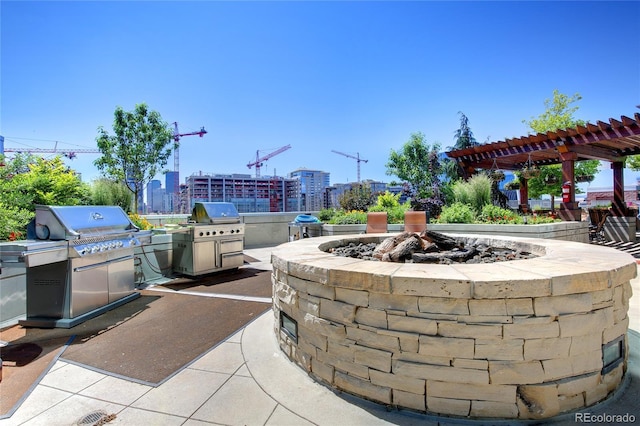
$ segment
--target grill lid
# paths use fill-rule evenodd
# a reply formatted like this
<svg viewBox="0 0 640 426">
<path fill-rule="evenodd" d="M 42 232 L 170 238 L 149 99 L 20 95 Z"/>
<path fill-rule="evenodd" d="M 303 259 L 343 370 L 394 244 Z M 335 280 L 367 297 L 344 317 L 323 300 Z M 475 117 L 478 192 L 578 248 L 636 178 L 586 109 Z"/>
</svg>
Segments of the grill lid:
<svg viewBox="0 0 640 426">
<path fill-rule="evenodd" d="M 226 202 L 199 202 L 194 204 L 194 207 L 192 213 L 192 220 L 198 223 L 216 224 L 225 223 L 240 223 L 240 217 L 234 204 Z"/>
<path fill-rule="evenodd" d="M 131 221 L 125 212 L 119 206 L 52 206 L 36 205 L 35 220 L 35 237 L 40 240 L 64 240 L 127 232 L 136 232 L 140 230 Z"/>
</svg>

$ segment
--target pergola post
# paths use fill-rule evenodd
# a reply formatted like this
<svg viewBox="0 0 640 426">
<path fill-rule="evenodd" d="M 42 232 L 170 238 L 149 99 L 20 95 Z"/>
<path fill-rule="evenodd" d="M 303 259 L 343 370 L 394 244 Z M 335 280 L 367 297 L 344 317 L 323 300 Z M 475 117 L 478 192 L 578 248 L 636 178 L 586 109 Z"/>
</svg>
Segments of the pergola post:
<svg viewBox="0 0 640 426">
<path fill-rule="evenodd" d="M 624 176 L 623 169 L 624 165 L 623 162 L 611 162 L 611 168 L 613 172 L 613 195 L 612 212 L 614 216 L 623 217 L 627 215 L 627 208 L 624 193 Z"/>
<path fill-rule="evenodd" d="M 577 158 L 577 153 L 573 152 L 560 152 L 560 158 L 562 162 L 562 183 L 568 183 L 569 187 L 569 202 L 562 202 L 559 211 L 559 215 L 562 220 L 569 221 L 581 221 L 582 212 L 575 200 L 575 161 Z"/>
<path fill-rule="evenodd" d="M 520 199 L 519 210 L 525 214 L 529 213 L 528 196 L 528 180 L 523 177 L 520 180 L 520 189 L 519 187 Z"/>
</svg>

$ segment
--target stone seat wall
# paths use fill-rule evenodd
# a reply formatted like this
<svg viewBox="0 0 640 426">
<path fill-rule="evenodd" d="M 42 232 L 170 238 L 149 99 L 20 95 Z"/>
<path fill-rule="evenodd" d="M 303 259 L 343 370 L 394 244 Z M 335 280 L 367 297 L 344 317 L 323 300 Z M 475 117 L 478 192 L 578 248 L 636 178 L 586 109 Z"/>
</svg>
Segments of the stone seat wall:
<svg viewBox="0 0 640 426">
<path fill-rule="evenodd" d="M 589 406 L 607 397 L 621 382 L 626 367 L 627 353 L 628 302 L 631 295 L 630 280 L 636 276 L 636 261 L 628 254 L 604 247 L 563 241 L 509 238 L 508 244 L 519 244 L 541 256 L 534 259 L 478 265 L 444 265 L 406 264 L 366 261 L 335 256 L 320 249 L 340 245 L 347 240 L 370 241 L 384 237 L 351 236 L 305 239 L 278 246 L 272 254 L 275 325 L 280 347 L 290 358 L 317 380 L 329 386 L 379 403 L 428 413 L 478 418 L 545 418 Z M 624 358 L 615 368 L 603 375 L 603 345 L 622 338 L 625 346 Z M 280 328 L 280 311 L 297 321 L 297 341 Z M 465 236 L 491 245 L 503 240 L 498 237 Z"/>
</svg>

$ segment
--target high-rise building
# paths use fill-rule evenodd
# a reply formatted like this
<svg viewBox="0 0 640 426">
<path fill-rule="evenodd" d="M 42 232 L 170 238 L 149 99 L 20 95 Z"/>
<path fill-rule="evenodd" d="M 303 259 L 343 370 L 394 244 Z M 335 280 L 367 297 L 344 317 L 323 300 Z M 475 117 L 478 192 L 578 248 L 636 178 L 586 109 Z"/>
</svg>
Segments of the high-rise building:
<svg viewBox="0 0 640 426">
<path fill-rule="evenodd" d="M 312 170 L 304 168 L 300 168 L 295 170 L 289 174 L 289 178 L 297 179 L 300 183 L 300 203 L 299 211 L 317 211 L 321 210 L 326 206 L 324 200 L 326 196 L 325 189 L 330 186 L 330 173 L 317 170 Z"/>
<path fill-rule="evenodd" d="M 274 176 L 253 177 L 247 174 L 235 174 L 225 175 L 221 174 L 211 175 L 196 174 L 188 177 L 185 184 L 181 186 L 181 194 L 189 213 L 196 202 L 232 202 L 240 213 L 259 212 L 291 212 L 300 211 L 298 197 L 299 191 L 298 186 L 300 182 L 296 179 L 290 179 Z"/>
<path fill-rule="evenodd" d="M 152 180 L 147 184 L 146 193 L 146 204 L 148 213 L 159 213 L 164 212 L 163 207 L 163 201 L 164 191 L 161 186 L 161 180 Z"/>
<path fill-rule="evenodd" d="M 166 193 L 170 195 L 169 198 L 169 207 L 168 212 L 179 213 L 179 200 L 175 199 L 174 195 L 174 189 L 180 183 L 176 181 L 180 178 L 178 172 L 174 171 L 170 171 L 165 173 L 165 183 Z"/>
</svg>

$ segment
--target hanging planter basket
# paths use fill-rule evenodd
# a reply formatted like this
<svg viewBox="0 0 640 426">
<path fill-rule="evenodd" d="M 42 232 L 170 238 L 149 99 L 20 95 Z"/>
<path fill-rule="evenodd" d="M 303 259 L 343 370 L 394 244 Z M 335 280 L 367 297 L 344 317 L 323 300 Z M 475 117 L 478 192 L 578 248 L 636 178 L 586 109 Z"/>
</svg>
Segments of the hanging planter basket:
<svg viewBox="0 0 640 426">
<path fill-rule="evenodd" d="M 494 170 L 489 173 L 489 177 L 492 181 L 496 182 L 500 182 L 505 179 L 505 173 L 499 170 Z"/>
<path fill-rule="evenodd" d="M 577 176 L 575 177 L 575 181 L 578 183 L 583 183 L 590 182 L 594 180 L 594 176 L 592 175 L 580 175 L 582 176 Z"/>
<path fill-rule="evenodd" d="M 524 178 L 529 179 L 537 177 L 540 175 L 540 169 L 534 165 L 532 166 L 528 166 L 522 169 L 521 174 Z"/>
<path fill-rule="evenodd" d="M 504 185 L 504 188 L 508 190 L 515 190 L 520 189 L 520 182 L 518 181 L 510 181 Z"/>
</svg>

